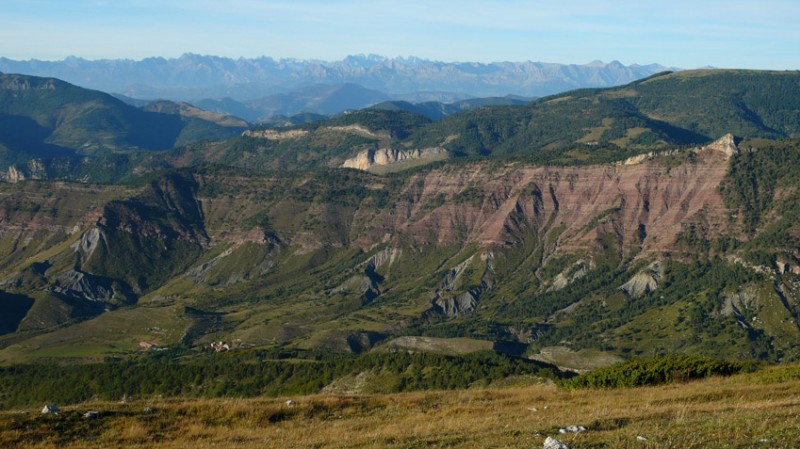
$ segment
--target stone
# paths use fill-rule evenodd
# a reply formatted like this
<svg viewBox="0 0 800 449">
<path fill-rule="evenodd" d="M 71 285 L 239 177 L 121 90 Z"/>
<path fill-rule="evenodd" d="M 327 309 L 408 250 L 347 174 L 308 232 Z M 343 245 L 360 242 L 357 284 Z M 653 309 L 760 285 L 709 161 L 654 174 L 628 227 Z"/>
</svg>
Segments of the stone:
<svg viewBox="0 0 800 449">
<path fill-rule="evenodd" d="M 583 426 L 572 425 L 570 426 L 565 427 L 559 429 L 559 433 L 563 434 L 568 433 L 576 433 L 583 432 L 588 430 L 587 428 Z"/>
<path fill-rule="evenodd" d="M 48 404 L 43 407 L 43 408 L 41 412 L 43 414 L 58 414 L 60 410 L 58 406 L 49 404 Z"/>
<path fill-rule="evenodd" d="M 561 441 L 551 437 L 547 437 L 543 445 L 543 449 L 569 449 L 569 446 Z"/>
<path fill-rule="evenodd" d="M 99 411 L 91 410 L 92 411 L 87 411 L 87 412 L 83 414 L 83 418 L 88 419 L 92 419 L 97 418 L 100 416 L 100 412 Z"/>
<path fill-rule="evenodd" d="M 286 404 L 287 407 L 293 407 L 297 405 L 297 403 L 295 401 L 291 400 L 287 400 L 285 404 Z"/>
</svg>

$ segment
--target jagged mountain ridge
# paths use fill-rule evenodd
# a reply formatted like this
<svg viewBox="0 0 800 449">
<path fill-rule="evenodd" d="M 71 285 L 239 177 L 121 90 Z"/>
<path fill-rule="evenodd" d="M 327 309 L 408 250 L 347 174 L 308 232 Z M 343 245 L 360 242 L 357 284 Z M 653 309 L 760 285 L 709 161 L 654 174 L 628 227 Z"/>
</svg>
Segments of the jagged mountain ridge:
<svg viewBox="0 0 800 449">
<path fill-rule="evenodd" d="M 606 64 L 569 65 L 535 62 L 505 62 L 485 63 L 432 61 L 416 58 L 388 58 L 377 56 L 351 56 L 339 61 L 307 61 L 292 59 L 277 60 L 267 57 L 249 59 L 185 54 L 178 58 L 170 59 L 156 57 L 139 60 L 89 60 L 73 57 L 60 61 L 16 61 L 0 57 L 0 71 L 56 77 L 81 86 L 124 94 L 136 98 L 161 98 L 188 101 L 206 98 L 216 99 L 230 97 L 236 100 L 250 100 L 316 84 L 335 84 L 354 83 L 389 94 L 403 94 L 428 91 L 457 92 L 477 97 L 504 96 L 510 94 L 526 96 L 541 96 L 581 87 L 605 87 L 623 84 L 667 69 L 657 64 L 625 66 L 616 61 Z"/>
<path fill-rule="evenodd" d="M 452 103 L 471 98 L 516 95 L 535 97 L 581 87 L 603 87 L 623 84 L 665 69 L 657 65 L 626 67 L 616 61 L 608 64 L 565 65 L 529 62 L 521 63 L 444 63 L 412 58 L 388 58 L 355 56 L 334 62 L 258 59 L 233 59 L 187 54 L 177 59 L 149 58 L 141 61 L 113 60 L 90 61 L 79 58 L 69 58 L 63 61 L 15 61 L 0 57 L 0 71 L 57 77 L 81 86 L 117 93 L 123 98 L 165 99 L 188 102 L 212 111 L 238 116 L 250 121 L 263 121 L 275 116 L 290 116 L 305 112 L 326 115 L 369 106 L 387 100 Z"/>
</svg>

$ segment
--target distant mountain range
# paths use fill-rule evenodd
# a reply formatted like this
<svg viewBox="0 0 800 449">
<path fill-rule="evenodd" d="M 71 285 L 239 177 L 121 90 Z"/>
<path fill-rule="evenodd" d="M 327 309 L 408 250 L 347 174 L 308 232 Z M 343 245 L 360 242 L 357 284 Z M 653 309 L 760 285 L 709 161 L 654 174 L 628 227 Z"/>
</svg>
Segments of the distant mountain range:
<svg viewBox="0 0 800 449">
<path fill-rule="evenodd" d="M 626 66 L 616 61 L 610 63 L 594 62 L 583 65 L 569 65 L 535 62 L 500 62 L 490 63 L 433 61 L 416 58 L 387 58 L 379 56 L 352 56 L 334 62 L 287 59 L 276 60 L 268 57 L 250 59 L 185 54 L 177 59 L 149 58 L 141 60 L 89 60 L 73 57 L 60 61 L 17 61 L 0 57 L 0 72 L 55 77 L 83 87 L 117 93 L 136 99 L 164 99 L 196 102 L 209 99 L 220 102 L 216 110 L 253 120 L 279 114 L 290 115 L 301 112 L 324 113 L 343 110 L 337 102 L 314 105 L 308 98 L 330 89 L 339 90 L 348 98 L 352 98 L 353 84 L 362 88 L 357 97 L 362 101 L 366 95 L 372 103 L 351 101 L 351 108 L 359 108 L 388 100 L 416 102 L 434 101 L 449 103 L 476 97 L 502 97 L 508 95 L 536 97 L 584 87 L 606 87 L 624 84 L 668 69 L 658 64 Z M 297 99 L 306 99 L 310 106 Z"/>
</svg>

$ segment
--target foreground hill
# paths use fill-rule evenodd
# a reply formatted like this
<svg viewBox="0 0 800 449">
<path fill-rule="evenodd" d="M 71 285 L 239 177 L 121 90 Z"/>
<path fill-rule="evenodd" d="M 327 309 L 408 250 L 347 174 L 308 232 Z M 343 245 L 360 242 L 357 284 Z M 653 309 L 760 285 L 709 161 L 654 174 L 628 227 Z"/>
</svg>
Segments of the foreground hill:
<svg viewBox="0 0 800 449">
<path fill-rule="evenodd" d="M 671 447 L 711 449 L 737 447 L 796 447 L 800 441 L 795 417 L 800 411 L 796 398 L 800 391 L 796 366 L 770 369 L 762 372 L 661 387 L 602 390 L 562 391 L 551 385 L 481 387 L 455 392 L 424 392 L 397 394 L 292 396 L 280 398 L 178 400 L 159 398 L 119 401 L 93 401 L 62 408 L 60 415 L 39 415 L 40 404 L 26 412 L 0 411 L 0 446 L 24 448 L 56 444 L 64 449 L 75 448 L 145 446 L 154 448 L 211 447 L 250 448 L 339 448 L 347 440 L 347 445 L 368 448 L 394 448 L 423 446 L 539 448 L 547 437 L 555 437 L 575 449 L 605 447 L 628 449 L 647 447 Z M 561 434 L 558 429 L 578 425 L 589 429 L 583 432 Z M 100 413 L 93 420 L 82 417 L 89 409 Z"/>
</svg>

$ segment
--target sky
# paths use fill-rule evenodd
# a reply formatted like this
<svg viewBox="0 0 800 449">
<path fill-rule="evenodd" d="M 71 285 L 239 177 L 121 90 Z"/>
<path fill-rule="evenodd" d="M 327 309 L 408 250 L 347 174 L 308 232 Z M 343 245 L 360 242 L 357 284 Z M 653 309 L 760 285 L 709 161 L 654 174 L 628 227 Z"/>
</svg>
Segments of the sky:
<svg viewBox="0 0 800 449">
<path fill-rule="evenodd" d="M 659 63 L 671 67 L 689 68 L 706 67 L 793 70 L 800 69 L 800 0 L 559 0 L 401 0 L 0 0 L 0 58 L 58 60 L 71 56 L 93 59 L 140 59 L 157 56 L 172 58 L 185 53 L 250 58 L 262 56 L 333 61 L 355 54 L 375 54 L 391 58 L 412 56 L 448 62 L 538 61 L 571 64 L 617 60 L 625 64 Z"/>
</svg>

